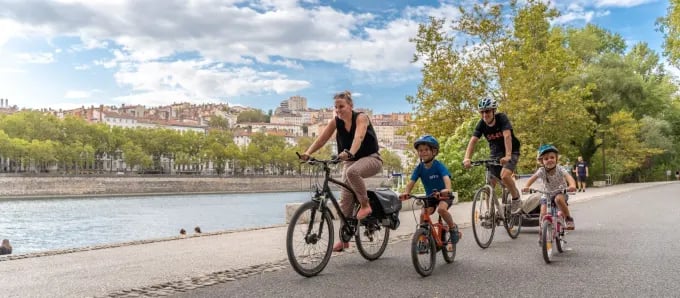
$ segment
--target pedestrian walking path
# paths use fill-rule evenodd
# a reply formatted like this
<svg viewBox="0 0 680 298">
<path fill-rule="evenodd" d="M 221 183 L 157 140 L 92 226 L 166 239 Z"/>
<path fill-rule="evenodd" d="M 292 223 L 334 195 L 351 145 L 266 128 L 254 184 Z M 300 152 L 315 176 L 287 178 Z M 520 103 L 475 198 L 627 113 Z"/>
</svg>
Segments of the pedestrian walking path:
<svg viewBox="0 0 680 298">
<path fill-rule="evenodd" d="M 280 270 L 288 267 L 285 248 L 286 225 L 272 227 L 206 234 L 184 238 L 171 238 L 128 245 L 111 245 L 93 249 L 80 249 L 45 253 L 41 256 L 0 256 L 0 297 L 80 297 L 103 296 L 117 297 L 145 295 L 164 295 L 222 282 L 230 281 L 270 271 Z M 674 182 L 655 182 L 618 185 L 600 188 L 591 188 L 570 198 L 570 203 L 574 203 Z M 405 211 L 400 215 L 401 227 L 391 233 L 391 241 L 407 240 L 415 229 L 416 219 L 412 211 Z M 466 227 L 470 222 L 470 202 L 455 204 L 451 210 L 457 223 Z M 461 241 L 474 241 L 469 232 Z"/>
</svg>

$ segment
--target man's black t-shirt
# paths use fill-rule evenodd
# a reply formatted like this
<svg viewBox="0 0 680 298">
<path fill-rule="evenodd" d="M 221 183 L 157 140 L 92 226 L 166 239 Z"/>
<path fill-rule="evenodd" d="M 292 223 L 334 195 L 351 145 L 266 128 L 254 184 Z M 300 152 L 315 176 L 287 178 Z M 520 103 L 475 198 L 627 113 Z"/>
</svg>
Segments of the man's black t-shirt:
<svg viewBox="0 0 680 298">
<path fill-rule="evenodd" d="M 488 126 L 483 119 L 479 121 L 473 133 L 473 136 L 480 138 L 483 134 L 489 143 L 492 158 L 500 158 L 505 156 L 505 146 L 503 134 L 503 130 L 510 130 L 512 139 L 512 148 L 511 152 L 519 154 L 520 150 L 520 142 L 515 136 L 510 122 L 507 116 L 503 113 L 495 113 L 495 122 L 492 127 Z"/>
</svg>

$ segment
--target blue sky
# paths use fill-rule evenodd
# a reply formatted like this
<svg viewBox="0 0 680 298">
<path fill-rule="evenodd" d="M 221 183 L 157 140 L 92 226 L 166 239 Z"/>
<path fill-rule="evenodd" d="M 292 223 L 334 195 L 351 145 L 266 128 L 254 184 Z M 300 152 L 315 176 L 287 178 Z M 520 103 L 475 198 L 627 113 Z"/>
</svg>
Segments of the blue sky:
<svg viewBox="0 0 680 298">
<path fill-rule="evenodd" d="M 457 5 L 469 6 L 474 1 L 336 0 L 264 0 L 250 1 L 228 0 L 65 0 L 45 1 L 0 0 L 0 98 L 8 98 L 10 105 L 29 108 L 70 108 L 94 105 L 140 104 L 155 106 L 187 101 L 192 103 L 223 102 L 254 107 L 266 110 L 273 109 L 283 100 L 296 94 L 307 97 L 309 107 L 332 107 L 332 94 L 347 89 L 354 93 L 356 106 L 369 108 L 378 113 L 409 112 L 413 107 L 404 100 L 407 95 L 414 95 L 421 78 L 418 65 L 410 63 L 415 46 L 407 40 L 416 34 L 418 24 L 431 16 L 457 18 Z M 551 2 L 563 13 L 557 23 L 580 27 L 587 23 L 593 23 L 620 34 L 630 45 L 642 41 L 660 53 L 663 40 L 654 23 L 657 18 L 666 14 L 668 0 L 560 0 Z"/>
</svg>

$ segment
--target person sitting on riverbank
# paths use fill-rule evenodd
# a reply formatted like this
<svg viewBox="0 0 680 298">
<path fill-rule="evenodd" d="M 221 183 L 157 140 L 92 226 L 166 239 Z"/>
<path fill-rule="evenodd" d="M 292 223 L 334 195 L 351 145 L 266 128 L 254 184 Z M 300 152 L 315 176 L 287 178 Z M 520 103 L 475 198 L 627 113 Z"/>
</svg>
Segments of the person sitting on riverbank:
<svg viewBox="0 0 680 298">
<path fill-rule="evenodd" d="M 198 226 L 196 226 L 194 230 L 196 234 L 201 234 L 202 232 L 200 227 Z"/>
<path fill-rule="evenodd" d="M 4 239 L 3 238 L 2 243 L 0 246 L 0 255 L 8 255 L 12 253 L 12 247 L 10 244 L 8 239 Z"/>
<path fill-rule="evenodd" d="M 182 228 L 180 231 L 180 235 L 182 236 L 186 236 L 186 230 Z"/>
</svg>

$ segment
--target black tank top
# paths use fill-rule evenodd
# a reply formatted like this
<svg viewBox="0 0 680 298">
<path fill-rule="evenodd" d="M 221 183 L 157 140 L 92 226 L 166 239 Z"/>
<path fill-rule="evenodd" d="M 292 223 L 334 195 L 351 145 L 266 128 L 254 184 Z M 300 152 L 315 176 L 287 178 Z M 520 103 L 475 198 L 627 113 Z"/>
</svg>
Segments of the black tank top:
<svg viewBox="0 0 680 298">
<path fill-rule="evenodd" d="M 350 131 L 346 130 L 344 121 L 338 117 L 335 117 L 336 125 L 336 132 L 337 152 L 339 153 L 344 151 L 345 149 L 350 150 L 356 131 L 356 121 L 357 117 L 360 113 L 352 111 L 352 123 Z M 354 154 L 355 158 L 350 160 L 357 160 L 360 158 L 379 152 L 379 147 L 375 131 L 369 119 L 369 121 L 366 134 L 358 152 Z"/>
</svg>

